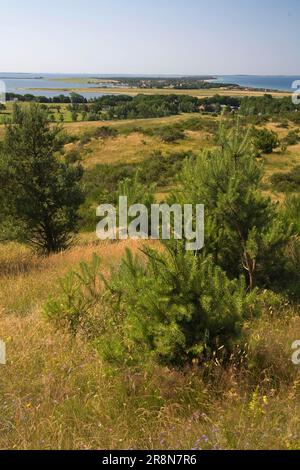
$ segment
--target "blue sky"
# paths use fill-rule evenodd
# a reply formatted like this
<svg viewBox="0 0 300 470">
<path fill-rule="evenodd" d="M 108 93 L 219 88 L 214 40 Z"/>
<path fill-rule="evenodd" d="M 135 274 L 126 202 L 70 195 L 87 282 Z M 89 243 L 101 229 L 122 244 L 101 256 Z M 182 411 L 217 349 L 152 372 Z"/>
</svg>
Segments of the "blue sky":
<svg viewBox="0 0 300 470">
<path fill-rule="evenodd" d="M 0 72 L 105 73 L 159 74 L 300 74 L 299 24 L 300 12 L 299 0 L 114 0 L 11 0 L 1 3 L 1 35 Z"/>
</svg>

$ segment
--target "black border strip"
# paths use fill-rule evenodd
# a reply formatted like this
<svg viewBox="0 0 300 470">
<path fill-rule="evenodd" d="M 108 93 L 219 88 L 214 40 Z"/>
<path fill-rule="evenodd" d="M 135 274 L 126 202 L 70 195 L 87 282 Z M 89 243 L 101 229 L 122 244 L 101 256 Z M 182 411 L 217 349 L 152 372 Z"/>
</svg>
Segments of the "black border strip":
<svg viewBox="0 0 300 470">
<path fill-rule="evenodd" d="M 190 451 L 137 451 L 131 450 L 129 451 L 0 451 L 0 463 L 2 467 L 5 463 L 22 464 L 27 463 L 35 465 L 46 464 L 51 466 L 60 463 L 82 465 L 89 468 L 112 465 L 128 468 L 137 468 L 147 465 L 165 466 L 168 464 L 174 466 L 183 465 L 186 467 L 194 467 L 198 465 L 224 464 L 238 465 L 245 462 L 249 464 L 253 463 L 268 464 L 272 463 L 276 464 L 299 463 L 300 452 L 296 451 Z"/>
</svg>

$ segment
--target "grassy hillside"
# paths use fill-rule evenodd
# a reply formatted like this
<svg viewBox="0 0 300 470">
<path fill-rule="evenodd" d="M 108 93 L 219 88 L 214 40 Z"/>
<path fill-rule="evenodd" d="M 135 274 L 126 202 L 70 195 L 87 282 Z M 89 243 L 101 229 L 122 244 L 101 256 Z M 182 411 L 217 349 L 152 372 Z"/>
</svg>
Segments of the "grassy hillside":
<svg viewBox="0 0 300 470">
<path fill-rule="evenodd" d="M 97 351 L 95 344 L 80 333 L 74 338 L 66 329 L 56 330 L 43 313 L 46 299 L 57 291 L 59 278 L 78 268 L 81 261 L 90 261 L 94 252 L 102 258 L 102 274 L 108 279 L 112 266 L 118 266 L 126 248 L 138 253 L 144 241 L 100 242 L 92 232 L 79 234 L 73 247 L 64 252 L 46 257 L 35 254 L 22 244 L 12 242 L 0 245 L 0 336 L 7 344 L 7 366 L 0 366 L 0 448 L 5 449 L 175 449 L 300 449 L 300 368 L 291 363 L 291 344 L 300 337 L 299 306 L 286 302 L 266 306 L 260 317 L 244 326 L 248 344 L 243 352 L 238 346 L 225 366 L 216 356 L 199 368 L 196 364 L 181 370 L 149 362 L 146 367 L 115 367 L 106 363 Z M 65 144 L 64 152 L 79 151 L 87 174 L 108 184 L 102 173 L 127 165 L 141 164 L 160 151 L 163 156 L 190 152 L 197 153 L 203 148 L 211 149 L 216 145 L 215 132 L 219 124 L 219 117 L 201 116 L 191 119 L 188 114 L 165 118 L 91 123 L 93 122 L 64 123 L 66 135 L 75 139 Z M 286 196 L 272 184 L 272 176 L 279 172 L 289 172 L 300 164 L 300 143 L 282 148 L 278 147 L 274 153 L 260 158 L 265 173 L 263 190 L 275 200 L 282 202 Z M 184 135 L 173 143 L 162 141 L 161 129 L 179 126 Z M 280 122 L 272 121 L 263 126 L 275 131 L 283 140 L 290 131 L 299 129 L 293 123 L 283 128 Z M 162 180 L 157 190 L 157 199 L 164 198 L 172 185 L 176 185 L 176 174 Z M 99 137 L 95 132 L 103 126 L 114 128 L 118 134 L 108 137 Z M 105 308 L 100 304 L 98 313 L 105 319 Z M 0 125 L 0 138 L 5 128 Z"/>
<path fill-rule="evenodd" d="M 194 369 L 183 371 L 155 366 L 145 370 L 126 368 L 116 371 L 108 367 L 90 344 L 79 336 L 75 339 L 66 332 L 55 330 L 42 316 L 41 307 L 47 297 L 56 287 L 57 278 L 73 267 L 77 267 L 80 259 L 88 260 L 94 251 L 103 257 L 105 267 L 117 262 L 127 246 L 137 251 L 137 242 L 106 244 L 90 242 L 87 238 L 67 253 L 52 256 L 46 260 L 35 257 L 21 246 L 13 245 L 1 247 L 0 262 L 1 289 L 0 308 L 1 314 L 0 335 L 7 343 L 8 365 L 1 366 L 0 387 L 1 426 L 0 445 L 2 449 L 16 448 L 23 449 L 127 449 L 131 448 L 162 449 L 184 448 L 219 449 L 231 449 L 272 448 L 295 449 L 300 447 L 299 394 L 299 369 L 291 364 L 291 343 L 300 336 L 299 312 L 286 307 L 284 311 L 266 311 L 261 319 L 249 327 L 249 355 L 251 367 L 242 364 L 237 368 L 237 357 L 225 368 L 217 361 L 211 361 L 204 370 Z"/>
</svg>

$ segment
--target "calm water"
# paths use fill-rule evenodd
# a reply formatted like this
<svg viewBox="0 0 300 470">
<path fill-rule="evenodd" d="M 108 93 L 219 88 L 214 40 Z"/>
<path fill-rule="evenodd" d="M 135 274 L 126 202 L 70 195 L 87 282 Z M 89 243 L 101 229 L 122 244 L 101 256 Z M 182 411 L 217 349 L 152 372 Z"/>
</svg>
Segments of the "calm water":
<svg viewBox="0 0 300 470">
<path fill-rule="evenodd" d="M 61 81 L 56 81 L 57 78 L 86 78 L 87 76 L 78 74 L 74 75 L 42 74 L 43 75 L 35 74 L 2 73 L 0 71 L 0 80 L 4 81 L 6 85 L 6 92 L 14 93 L 23 95 L 29 93 L 35 96 L 43 96 L 52 97 L 61 94 L 68 95 L 69 93 L 65 91 L 62 92 L 58 89 L 64 88 L 64 89 L 81 88 L 91 88 L 95 87 L 95 84 L 72 83 Z M 88 98 L 96 97 L 103 95 L 98 93 L 89 92 L 87 93 L 80 93 Z M 31 90 L 31 88 L 55 88 L 59 91 L 37 90 Z"/>
<path fill-rule="evenodd" d="M 300 75 L 296 76 L 270 76 L 248 75 L 225 75 L 223 76 L 218 76 L 217 82 L 227 83 L 231 83 L 239 85 L 244 87 L 265 89 L 287 91 L 293 91 L 292 86 L 293 82 L 300 79 Z"/>
<path fill-rule="evenodd" d="M 93 88 L 96 84 L 71 83 L 60 81 L 56 81 L 57 78 L 89 78 L 91 75 L 75 74 L 31 74 L 9 73 L 0 73 L 0 79 L 5 82 L 7 92 L 22 94 L 30 93 L 36 96 L 41 95 L 52 97 L 61 93 L 68 95 L 68 91 L 60 92 L 59 89 L 84 88 Z M 292 91 L 292 83 L 296 80 L 300 80 L 300 76 L 277 76 L 231 75 L 226 75 L 222 76 L 217 76 L 217 82 L 232 83 L 251 88 L 274 89 L 285 91 Z M 101 96 L 101 94 L 93 92 L 80 93 L 88 98 Z M 29 89 L 31 88 L 49 88 L 58 89 L 58 91 L 34 91 Z M 95 75 L 99 78 L 107 78 L 109 75 Z"/>
</svg>

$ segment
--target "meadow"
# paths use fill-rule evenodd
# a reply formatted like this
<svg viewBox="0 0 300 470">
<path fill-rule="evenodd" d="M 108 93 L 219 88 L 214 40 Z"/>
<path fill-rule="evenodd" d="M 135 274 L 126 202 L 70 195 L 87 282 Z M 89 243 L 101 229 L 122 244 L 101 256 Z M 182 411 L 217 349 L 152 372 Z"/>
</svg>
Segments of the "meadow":
<svg viewBox="0 0 300 470">
<path fill-rule="evenodd" d="M 1 366 L 1 424 L 0 445 L 2 449 L 16 448 L 21 449 L 127 449 L 134 448 L 157 449 L 190 448 L 209 449 L 237 449 L 266 448 L 299 449 L 299 370 L 291 362 L 291 344 L 300 334 L 299 312 L 287 307 L 284 311 L 266 311 L 261 319 L 249 327 L 251 367 L 241 364 L 238 368 L 234 360 L 225 368 L 216 360 L 209 363 L 204 370 L 190 369 L 182 371 L 154 365 L 147 370 L 125 368 L 117 371 L 107 367 L 93 348 L 79 335 L 74 339 L 68 332 L 57 331 L 42 317 L 41 308 L 47 297 L 55 288 L 57 278 L 78 265 L 79 260 L 89 260 L 94 251 L 103 257 L 105 270 L 123 255 L 125 246 L 137 251 L 138 242 L 122 242 L 115 244 L 105 244 L 91 241 L 91 237 L 83 237 L 76 246 L 66 253 L 52 256 L 46 260 L 32 257 L 32 253 L 17 245 L 1 247 L 1 319 L 0 336 L 7 342 L 8 366 Z"/>
<path fill-rule="evenodd" d="M 54 116 L 54 120 L 57 122 L 60 122 L 60 115 L 64 116 L 63 117 L 65 122 L 72 122 L 71 110 L 70 112 L 67 105 L 63 104 L 55 105 L 57 104 L 47 104 L 48 111 L 50 116 Z M 8 120 L 9 120 L 12 114 L 14 105 L 13 102 L 7 102 L 5 105 L 5 110 L 0 110 L 0 125 L 2 124 L 0 128 L 0 137 L 3 132 L 4 128 L 3 125 Z M 28 105 L 28 103 L 24 103 L 24 107 Z M 59 112 L 57 111 L 59 107 Z"/>
<path fill-rule="evenodd" d="M 74 337 L 67 328 L 58 330 L 44 315 L 44 307 L 49 297 L 57 292 L 59 279 L 72 270 L 78 270 L 81 261 L 90 262 L 94 252 L 102 258 L 101 273 L 108 279 L 112 268 L 118 266 L 128 247 L 137 255 L 145 242 L 132 240 L 109 242 L 98 241 L 94 232 L 83 227 L 72 247 L 63 252 L 46 257 L 35 253 L 22 243 L 10 242 L 0 244 L 0 336 L 7 344 L 7 366 L 0 366 L 0 449 L 190 449 L 209 450 L 232 449 L 300 449 L 300 366 L 293 366 L 291 344 L 300 337 L 299 305 L 286 301 L 267 304 L 260 317 L 245 324 L 246 348 L 237 347 L 226 364 L 216 355 L 200 367 L 196 364 L 180 368 L 160 365 L 151 361 L 144 367 L 124 365 L 119 367 L 107 363 L 92 342 L 80 331 Z M 158 182 L 156 193 L 157 200 L 164 200 L 176 185 L 176 173 L 181 160 L 173 155 L 198 153 L 204 149 L 213 149 L 217 145 L 215 136 L 221 120 L 221 116 L 183 114 L 157 119 L 134 119 L 99 122 L 73 122 L 66 106 L 60 105 L 65 118 L 63 125 L 66 137 L 65 154 L 79 153 L 86 173 L 85 185 L 101 181 L 106 192 L 115 191 L 121 175 L 139 166 L 150 164 L 154 154 L 176 163 L 163 174 L 158 166 L 154 174 Z M 284 202 L 286 195 L 272 184 L 273 174 L 293 172 L 300 163 L 300 143 L 278 147 L 272 153 L 261 157 L 260 162 L 264 170 L 263 192 L 280 204 Z M 282 142 L 291 131 L 299 131 L 299 126 L 289 121 L 287 126 L 274 118 L 256 127 L 275 131 Z M 166 128 L 181 131 L 181 136 L 171 141 L 165 138 Z M 193 96 L 211 96 L 212 90 L 191 91 Z M 102 170 L 115 172 L 115 180 L 108 181 Z M 88 202 L 92 211 L 98 201 L 89 193 Z M 55 105 L 49 105 L 55 117 L 58 122 Z M 105 307 L 100 303 L 98 310 L 105 316 Z M 0 139 L 5 133 L 3 124 L 0 128 Z M 5 113 L 11 114 L 10 103 Z M 111 136 L 107 128 L 115 130 Z M 105 128 L 105 134 L 98 131 Z"/>
<path fill-rule="evenodd" d="M 179 95 L 187 95 L 200 98 L 212 97 L 217 94 L 224 96 L 235 96 L 239 97 L 246 96 L 254 96 L 256 97 L 265 95 L 265 91 L 254 91 L 250 89 L 246 90 L 233 90 L 214 88 L 209 89 L 189 90 L 165 89 L 158 88 L 146 89 L 131 87 L 120 87 L 114 86 L 113 88 L 97 86 L 94 86 L 89 88 L 62 88 L 32 88 L 28 90 L 28 92 L 33 91 L 53 91 L 62 93 L 66 92 L 83 93 L 96 93 L 103 94 L 136 96 L 140 94 L 151 95 L 168 95 L 172 94 Z M 290 92 L 278 91 L 272 91 L 271 94 L 275 97 L 279 97 L 290 96 Z"/>
</svg>

